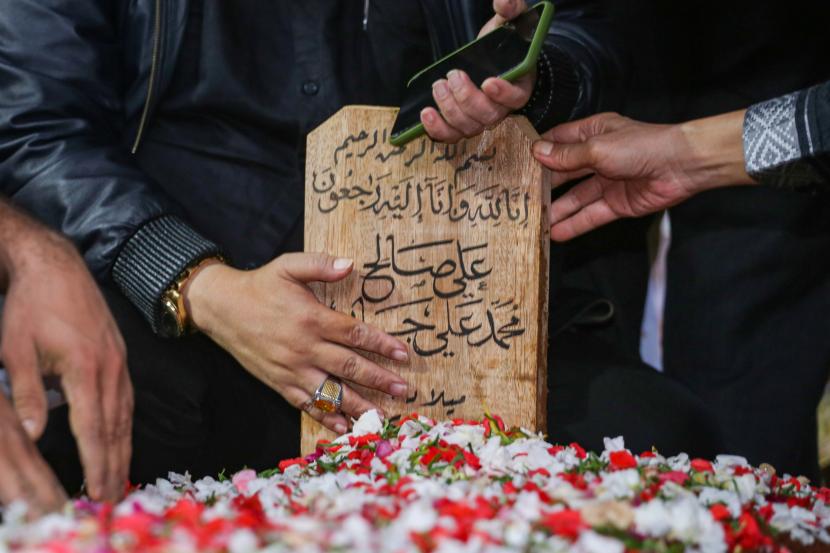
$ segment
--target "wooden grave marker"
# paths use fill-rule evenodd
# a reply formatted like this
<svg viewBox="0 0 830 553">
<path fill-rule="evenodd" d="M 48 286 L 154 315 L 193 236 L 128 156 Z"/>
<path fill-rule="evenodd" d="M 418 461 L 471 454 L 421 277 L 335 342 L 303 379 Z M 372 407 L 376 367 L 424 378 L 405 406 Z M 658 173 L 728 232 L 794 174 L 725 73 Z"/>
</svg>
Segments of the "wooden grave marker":
<svg viewBox="0 0 830 553">
<path fill-rule="evenodd" d="M 531 144 L 539 137 L 525 118 L 514 115 L 478 137 L 449 146 L 421 137 L 398 149 L 387 142 L 397 109 L 352 106 L 343 108 L 308 136 L 305 201 L 305 250 L 355 259 L 354 271 L 342 282 L 312 285 L 320 302 L 374 325 L 408 343 L 411 357 L 407 363 L 396 363 L 371 355 L 370 359 L 402 375 L 411 388 L 405 401 L 352 385 L 391 417 L 416 412 L 441 420 L 447 418 L 480 418 L 485 411 L 503 416 L 508 424 L 544 431 L 546 424 L 546 391 L 549 230 L 547 208 L 550 196 L 550 174 L 531 156 Z M 302 452 L 311 453 L 318 439 L 335 437 L 304 412 L 302 418 Z"/>
</svg>

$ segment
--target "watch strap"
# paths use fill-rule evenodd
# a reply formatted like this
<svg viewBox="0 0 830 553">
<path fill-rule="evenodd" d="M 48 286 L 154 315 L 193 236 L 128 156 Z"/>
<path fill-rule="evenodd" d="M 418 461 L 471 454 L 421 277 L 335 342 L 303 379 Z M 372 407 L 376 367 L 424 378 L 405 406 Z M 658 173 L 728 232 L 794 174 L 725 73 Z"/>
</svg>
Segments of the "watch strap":
<svg viewBox="0 0 830 553">
<path fill-rule="evenodd" d="M 180 330 L 179 335 L 193 333 L 197 330 L 193 325 L 185 303 L 184 292 L 189 280 L 208 264 L 217 263 L 226 263 L 224 257 L 218 254 L 199 259 L 184 269 L 165 292 L 165 298 L 172 302 L 176 313 Z"/>
</svg>

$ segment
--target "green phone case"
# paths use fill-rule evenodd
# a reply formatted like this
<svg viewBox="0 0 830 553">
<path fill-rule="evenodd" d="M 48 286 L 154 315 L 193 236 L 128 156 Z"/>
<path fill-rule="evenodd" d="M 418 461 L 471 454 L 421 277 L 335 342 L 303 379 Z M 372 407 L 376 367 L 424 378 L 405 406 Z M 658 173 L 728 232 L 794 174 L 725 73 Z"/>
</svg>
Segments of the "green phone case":
<svg viewBox="0 0 830 553">
<path fill-rule="evenodd" d="M 535 67 L 551 22 L 554 11 L 554 6 L 550 1 L 544 0 L 534 4 L 530 9 L 534 9 L 540 5 L 544 6 L 536 32 L 532 40 L 526 57 L 520 64 L 498 76 L 511 82 L 528 73 Z M 401 146 L 424 134 L 423 124 L 419 123 L 397 135 L 390 137 L 390 143 L 395 146 Z M 417 73 L 408 81 L 407 86 L 422 74 L 451 57 L 475 44 L 479 39 L 477 39 L 442 58 Z"/>
</svg>

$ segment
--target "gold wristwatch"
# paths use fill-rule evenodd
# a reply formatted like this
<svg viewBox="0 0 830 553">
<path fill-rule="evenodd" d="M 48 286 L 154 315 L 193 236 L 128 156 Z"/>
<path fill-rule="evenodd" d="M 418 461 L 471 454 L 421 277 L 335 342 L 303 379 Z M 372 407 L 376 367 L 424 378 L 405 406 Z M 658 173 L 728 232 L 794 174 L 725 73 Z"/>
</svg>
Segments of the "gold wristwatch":
<svg viewBox="0 0 830 553">
<path fill-rule="evenodd" d="M 161 312 L 159 333 L 164 337 L 171 338 L 178 338 L 196 331 L 191 322 L 185 306 L 183 290 L 189 279 L 197 272 L 206 265 L 216 263 L 225 263 L 225 259 L 220 256 L 212 256 L 200 260 L 185 268 L 163 294 L 161 300 Z"/>
</svg>

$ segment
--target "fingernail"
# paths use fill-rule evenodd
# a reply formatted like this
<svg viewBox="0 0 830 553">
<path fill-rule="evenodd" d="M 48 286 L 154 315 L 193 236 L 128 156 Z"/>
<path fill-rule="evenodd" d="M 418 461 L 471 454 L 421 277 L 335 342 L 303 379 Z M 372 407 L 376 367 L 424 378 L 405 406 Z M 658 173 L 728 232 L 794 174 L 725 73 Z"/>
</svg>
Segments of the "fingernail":
<svg viewBox="0 0 830 553">
<path fill-rule="evenodd" d="M 37 430 L 37 426 L 36 422 L 32 419 L 24 419 L 21 423 L 24 429 L 30 437 L 34 437 Z"/>
<path fill-rule="evenodd" d="M 538 154 L 545 156 L 550 155 L 551 152 L 554 145 L 550 142 L 541 140 L 535 143 L 533 147 L 534 151 Z"/>
<path fill-rule="evenodd" d="M 391 355 L 393 359 L 403 362 L 408 360 L 408 355 L 407 351 L 399 349 L 397 349 L 393 351 Z"/>
<path fill-rule="evenodd" d="M 338 271 L 347 269 L 352 266 L 353 260 L 346 258 L 337 258 L 333 263 L 333 268 Z"/>
<path fill-rule="evenodd" d="M 335 424 L 334 429 L 337 434 L 344 434 L 347 430 L 346 426 L 342 423 L 339 423 Z"/>
<path fill-rule="evenodd" d="M 421 117 L 424 121 L 428 123 L 431 123 L 435 120 L 431 111 L 427 109 L 425 109 L 421 111 Z"/>
<path fill-rule="evenodd" d="M 498 79 L 494 78 L 487 79 L 482 85 L 482 90 L 487 93 L 492 95 L 499 93 L 499 88 Z"/>
<path fill-rule="evenodd" d="M 98 484 L 92 484 L 87 486 L 87 492 L 89 497 L 94 500 L 98 501 L 102 499 L 102 486 Z"/>
<path fill-rule="evenodd" d="M 399 383 L 391 384 L 390 391 L 393 396 L 400 397 L 404 396 L 406 393 L 408 388 L 406 384 Z"/>
<path fill-rule="evenodd" d="M 463 84 L 463 80 L 459 71 L 457 70 L 451 70 L 448 74 L 449 85 L 452 90 L 456 90 L 460 88 Z"/>
<path fill-rule="evenodd" d="M 446 81 L 440 80 L 433 83 L 433 91 L 436 98 L 440 100 L 446 97 L 449 92 L 447 86 Z"/>
</svg>

